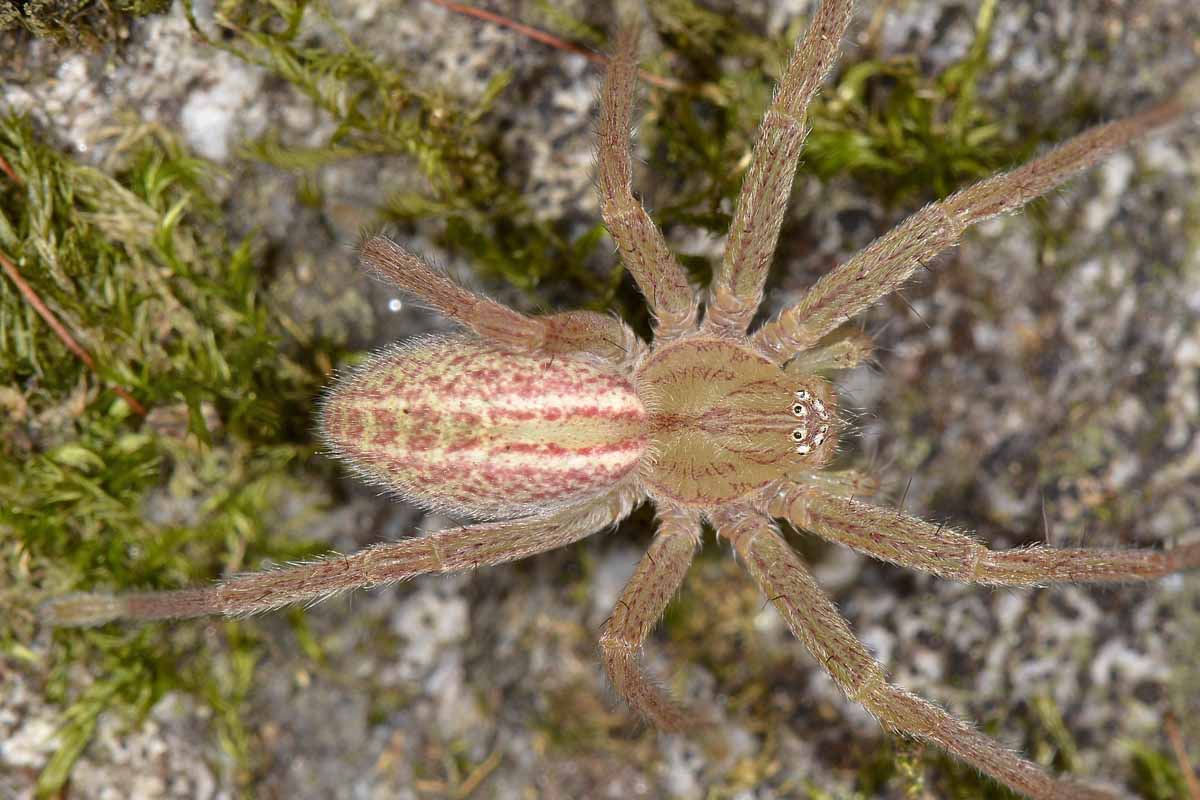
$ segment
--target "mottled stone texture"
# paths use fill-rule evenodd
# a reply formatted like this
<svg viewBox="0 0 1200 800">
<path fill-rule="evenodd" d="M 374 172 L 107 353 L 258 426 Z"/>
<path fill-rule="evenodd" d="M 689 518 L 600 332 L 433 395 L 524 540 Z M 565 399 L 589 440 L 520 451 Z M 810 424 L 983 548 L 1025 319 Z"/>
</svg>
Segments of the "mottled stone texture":
<svg viewBox="0 0 1200 800">
<path fill-rule="evenodd" d="M 709 792 L 759 798 L 796 797 L 818 788 L 842 797 L 880 756 L 882 738 L 872 720 L 844 701 L 723 552 L 704 552 L 646 657 L 690 703 L 719 706 L 722 726 L 701 737 L 664 736 L 639 728 L 606 693 L 594 639 L 648 535 L 647 520 L 637 515 L 618 531 L 526 562 L 456 578 L 433 578 L 316 607 L 307 616 L 327 660 L 314 664 L 280 616 L 257 623 L 272 641 L 246 712 L 256 757 L 253 785 L 266 797 L 434 797 L 482 778 L 477 797 L 697 797 Z M 976 531 L 995 548 L 1032 542 L 1155 547 L 1200 530 L 1200 126 L 1192 124 L 1123 154 L 1023 215 L 986 223 L 912 287 L 871 312 L 866 323 L 880 345 L 879 369 L 861 369 L 842 380 L 844 402 L 858 408 L 859 442 L 843 441 L 848 457 L 871 463 L 910 512 Z M 1055 713 L 1074 737 L 1080 772 L 1123 782 L 1131 779 L 1131 742 L 1163 750 L 1162 715 L 1178 713 L 1199 759 L 1200 575 L 1177 577 L 1149 586 L 992 592 L 917 575 L 804 542 L 815 572 L 898 682 L 982 723 L 998 736 L 1049 763 Z M 379 345 L 429 327 L 420 311 L 386 312 L 387 292 L 358 278 L 346 245 L 372 216 L 384 189 L 420 183 L 405 162 L 352 162 L 321 172 L 322 209 L 297 204 L 294 177 L 237 160 L 237 142 L 270 129 L 299 144 L 325 123 L 284 86 L 195 42 L 178 13 L 135 22 L 130 41 L 115 51 L 80 56 L 34 42 L 1 68 L 0 106 L 31 111 L 61 143 L 88 158 L 94 133 L 128 110 L 181 132 L 199 153 L 237 167 L 227 189 L 231 227 L 260 229 L 277 247 L 276 300 L 314 332 L 351 330 L 363 345 Z M 489 119 L 535 207 L 549 217 L 595 221 L 590 138 L 598 73 L 581 60 L 423 2 L 334 4 L 353 38 L 411 69 L 416 79 L 469 97 L 498 69 L 512 69 L 516 80 Z M 1200 61 L 1200 6 L 1190 0 L 1119 3 L 1000 2 L 982 98 L 1013 136 L 1030 128 L 1078 131 L 1080 101 L 1115 116 L 1163 94 Z M 106 722 L 75 773 L 74 797 L 228 797 L 237 790 L 206 717 L 193 703 L 169 698 L 135 731 Z M 768 292 L 769 303 L 782 308 L 824 271 L 900 219 L 845 179 L 823 187 L 800 176 Z M 0 795 L 24 797 L 49 753 L 53 712 L 36 692 L 40 677 L 8 669 L 0 677 Z M 972 40 L 975 2 L 890 3 L 879 28 L 883 54 L 911 53 L 932 73 L 961 57 Z M 360 488 L 313 528 L 340 551 L 438 523 Z M 787 11 L 739 3 L 736 12 L 759 29 L 786 24 Z M 517 19 L 537 21 L 537 3 L 501 2 L 492 7 Z M 664 177 L 637 173 L 634 184 L 644 196 L 661 197 Z M 606 25 L 611 11 L 576 2 L 570 12 Z M 865 28 L 880 4 L 864 2 L 851 35 Z"/>
</svg>

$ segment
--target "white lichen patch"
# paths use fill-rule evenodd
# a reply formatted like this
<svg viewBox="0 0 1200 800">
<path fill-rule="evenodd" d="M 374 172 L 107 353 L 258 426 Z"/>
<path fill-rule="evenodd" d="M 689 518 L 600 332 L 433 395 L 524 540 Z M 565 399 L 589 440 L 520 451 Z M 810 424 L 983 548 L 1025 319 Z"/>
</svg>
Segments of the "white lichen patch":
<svg viewBox="0 0 1200 800">
<path fill-rule="evenodd" d="M 470 635 L 470 626 L 466 601 L 454 591 L 450 582 L 436 584 L 430 583 L 411 595 L 395 609 L 391 621 L 391 629 L 402 638 L 403 648 L 397 655 L 397 663 L 401 678 L 414 680 L 424 676 L 436 667 L 447 645 L 459 642 Z"/>
<path fill-rule="evenodd" d="M 215 53 L 211 61 L 215 76 L 207 84 L 189 93 L 180 113 L 180 123 L 187 142 L 199 155 L 217 162 L 225 162 L 238 142 L 251 139 L 261 134 L 267 120 L 261 109 L 255 108 L 255 100 L 262 77 L 261 71 L 225 53 Z"/>
</svg>

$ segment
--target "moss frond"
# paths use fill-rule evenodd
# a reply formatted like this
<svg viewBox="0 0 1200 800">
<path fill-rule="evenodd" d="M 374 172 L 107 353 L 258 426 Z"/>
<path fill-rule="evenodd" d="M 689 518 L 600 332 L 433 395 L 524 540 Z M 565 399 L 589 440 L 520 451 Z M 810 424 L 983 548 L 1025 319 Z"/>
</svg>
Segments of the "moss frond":
<svg viewBox="0 0 1200 800">
<path fill-rule="evenodd" d="M 425 90 L 415 85 L 402 69 L 387 64 L 352 41 L 322 6 L 304 2 L 230 3 L 216 19 L 231 39 L 209 42 L 286 80 L 336 123 L 329 137 L 320 145 L 298 148 L 268 135 L 249 146 L 247 155 L 279 167 L 310 175 L 321 167 L 351 158 L 401 156 L 412 161 L 428 184 L 424 191 L 396 191 L 381 205 L 384 217 L 400 225 L 435 217 L 444 221 L 441 244 L 470 260 L 482 277 L 502 280 L 531 293 L 552 277 L 557 290 L 570 295 L 574 304 L 603 310 L 611 306 L 621 274 L 615 268 L 603 278 L 589 265 L 602 234 L 598 225 L 579 231 L 563 223 L 539 219 L 505 171 L 495 133 L 480 123 L 512 79 L 507 70 L 496 74 L 479 97 L 466 102 L 438 90 Z"/>
<path fill-rule="evenodd" d="M 68 46 L 94 47 L 123 35 L 127 18 L 163 12 L 170 6 L 170 0 L 109 0 L 102 2 L 95 0 L 27 0 L 23 2 L 0 1 L 0 32 L 18 30 Z"/>
<path fill-rule="evenodd" d="M 809 109 L 810 130 L 799 171 L 826 181 L 843 175 L 855 179 L 888 206 L 940 197 L 1024 159 L 1041 138 L 1035 135 L 1017 143 L 1005 138 L 995 118 L 977 100 L 977 84 L 989 67 L 986 56 L 995 7 L 993 0 L 983 4 L 976 20 L 976 37 L 967 55 L 934 77 L 924 75 L 913 58 L 846 60 L 830 86 L 825 87 Z M 778 71 L 805 22 L 800 20 L 777 39 L 754 36 L 734 17 L 705 11 L 690 0 L 659 0 L 652 5 L 662 38 L 684 59 L 698 91 L 693 94 L 665 94 L 655 97 L 654 115 L 660 122 L 651 135 L 658 173 L 687 176 L 657 215 L 663 223 L 695 225 L 721 236 L 729 226 L 729 212 L 747 166 L 756 125 L 769 101 Z M 729 60 L 739 59 L 743 69 L 728 70 Z"/>
<path fill-rule="evenodd" d="M 0 279 L 0 476 L 0 586 L 22 587 L 3 594 L 0 649 L 13 654 L 33 637 L 39 604 L 50 596 L 98 586 L 114 589 L 179 587 L 221 573 L 314 554 L 314 547 L 291 538 L 294 528 L 276 512 L 283 497 L 313 495 L 300 487 L 301 468 L 313 451 L 308 439 L 310 404 L 324 376 L 312 366 L 318 355 L 284 339 L 261 297 L 258 251 L 252 242 L 227 242 L 214 206 L 205 193 L 209 167 L 188 156 L 170 136 L 145 126 L 124 143 L 128 154 L 110 173 L 82 165 L 49 147 L 26 119 L 0 119 L 0 152 L 23 181 L 0 183 L 0 247 L 39 296 L 93 357 L 101 374 L 95 375 L 54 336 L 8 279 Z M 42 776 L 40 790 L 49 795 L 62 785 L 102 711 L 112 707 L 137 718 L 168 690 L 189 691 L 211 704 L 237 705 L 233 690 L 213 686 L 215 660 L 253 661 L 254 640 L 232 623 L 220 652 L 212 654 L 157 625 L 64 632 L 48 652 L 49 696 L 68 706 L 60 736 L 63 745 Z M 67 678 L 68 666 L 84 662 L 98 680 L 78 693 Z M 151 410 L 142 420 L 108 387 L 122 385 Z"/>
<path fill-rule="evenodd" d="M 1035 137 L 1016 144 L 1003 138 L 995 117 L 977 102 L 977 84 L 988 68 L 986 55 L 995 9 L 995 0 L 982 3 L 976 19 L 975 39 L 967 55 L 934 77 L 923 76 L 914 58 L 864 61 L 846 68 L 835 85 L 824 93 L 811 112 L 813 128 L 806 146 L 804 170 L 823 179 L 847 173 L 862 181 L 888 204 L 924 199 L 931 193 L 941 199 L 965 184 L 990 176 L 1001 169 L 1026 160 L 1036 143 Z"/>
</svg>

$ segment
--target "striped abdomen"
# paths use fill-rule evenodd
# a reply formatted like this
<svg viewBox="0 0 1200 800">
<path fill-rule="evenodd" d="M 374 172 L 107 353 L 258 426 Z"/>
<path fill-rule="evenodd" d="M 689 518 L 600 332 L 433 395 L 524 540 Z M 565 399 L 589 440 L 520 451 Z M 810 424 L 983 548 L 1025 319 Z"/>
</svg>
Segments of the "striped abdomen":
<svg viewBox="0 0 1200 800">
<path fill-rule="evenodd" d="M 600 494 L 635 469 L 647 445 L 647 413 L 628 379 L 595 364 L 561 357 L 535 356 L 499 351 L 466 336 L 420 339 L 374 355 L 364 366 L 341 381 L 329 392 L 322 414 L 322 429 L 327 445 L 368 479 L 426 507 L 473 516 L 494 517 L 516 516 L 571 503 Z"/>
</svg>

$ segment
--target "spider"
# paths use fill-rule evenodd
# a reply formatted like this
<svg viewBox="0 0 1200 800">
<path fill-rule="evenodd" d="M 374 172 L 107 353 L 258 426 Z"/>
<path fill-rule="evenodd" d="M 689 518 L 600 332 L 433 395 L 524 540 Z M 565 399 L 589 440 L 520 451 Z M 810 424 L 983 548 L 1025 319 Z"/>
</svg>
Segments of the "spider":
<svg viewBox="0 0 1200 800">
<path fill-rule="evenodd" d="M 1200 85 L 1131 117 L 1091 129 L 1011 172 L 997 175 L 920 210 L 815 283 L 799 302 L 751 332 L 806 132 L 805 109 L 834 63 L 851 16 L 850 0 L 824 0 L 794 49 L 764 120 L 735 209 L 723 260 L 705 294 L 694 289 L 631 188 L 630 132 L 636 75 L 636 31 L 621 32 L 602 88 L 597 165 L 602 217 L 654 317 L 653 340 L 645 343 L 619 318 L 578 311 L 531 317 L 473 293 L 386 237 L 370 236 L 359 249 L 365 269 L 462 325 L 462 333 L 414 339 L 379 352 L 328 390 L 320 415 L 327 448 L 364 479 L 419 506 L 480 520 L 474 524 L 368 548 L 354 554 L 230 578 L 214 586 L 166 592 L 64 596 L 45 606 L 46 619 L 57 625 L 93 625 L 111 621 L 249 614 L 432 573 L 449 573 L 512 561 L 578 541 L 619 521 L 645 500 L 655 503 L 659 530 L 599 635 L 602 660 L 611 682 L 633 710 L 661 729 L 683 730 L 704 720 L 669 697 L 642 669 L 639 651 L 688 571 L 706 520 L 730 545 L 769 602 L 842 690 L 891 730 L 927 741 L 1033 799 L 1107 797 L 1106 791 L 1058 778 L 938 707 L 893 684 L 783 537 L 777 520 L 879 559 L 953 580 L 996 586 L 1146 580 L 1200 565 L 1200 541 L 1163 551 L 1030 548 L 996 552 L 961 532 L 863 501 L 876 484 L 860 471 L 829 469 L 845 424 L 828 372 L 860 364 L 872 355 L 870 337 L 844 324 L 905 283 L 921 265 L 956 244 L 970 225 L 1017 209 L 1131 142 L 1178 119 L 1197 105 Z"/>
</svg>

